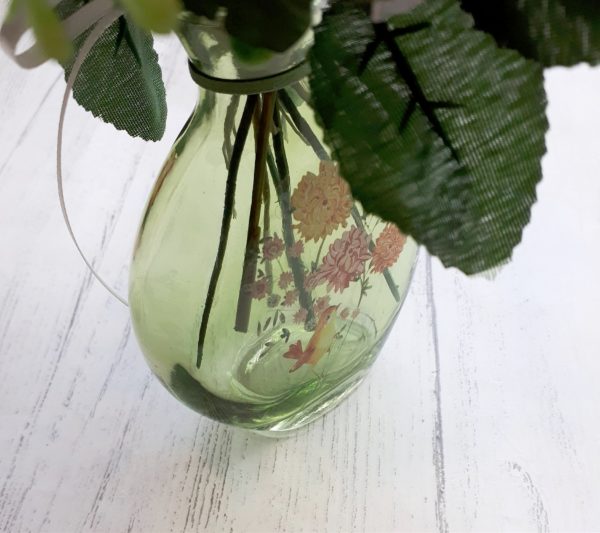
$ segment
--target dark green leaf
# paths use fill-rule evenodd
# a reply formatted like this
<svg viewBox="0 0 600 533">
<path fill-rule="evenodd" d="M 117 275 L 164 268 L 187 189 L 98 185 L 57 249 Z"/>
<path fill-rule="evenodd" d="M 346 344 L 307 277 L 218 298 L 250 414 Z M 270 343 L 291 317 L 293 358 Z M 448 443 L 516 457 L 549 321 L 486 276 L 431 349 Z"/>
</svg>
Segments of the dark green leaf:
<svg viewBox="0 0 600 533">
<path fill-rule="evenodd" d="M 84 62 L 74 86 L 73 94 L 76 101 L 95 116 L 134 136 L 138 136 L 147 140 L 159 140 L 164 132 L 167 112 L 164 87 L 157 55 L 153 48 L 152 34 L 141 29 L 127 19 L 122 17 L 108 28 L 100 38 Z M 76 0 L 66 0 L 59 5 L 59 13 L 63 19 L 82 4 Z M 79 49 L 88 34 L 86 33 L 75 41 L 75 49 Z M 72 65 L 72 61 L 64 65 L 66 77 L 69 75 Z"/>
<path fill-rule="evenodd" d="M 461 0 L 462 7 L 473 15 L 476 27 L 493 35 L 500 46 L 517 50 L 526 57 L 537 60 L 546 66 L 559 65 L 567 66 L 582 62 L 597 64 L 600 60 L 600 2 L 592 0 Z"/>
<path fill-rule="evenodd" d="M 325 137 L 356 197 L 367 210 L 393 222 L 425 246 L 447 266 L 456 266 L 468 274 L 482 271 L 506 261 L 521 237 L 535 199 L 535 187 L 541 176 L 540 160 L 545 151 L 544 135 L 547 128 L 542 70 L 537 64 L 522 59 L 516 52 L 499 49 L 489 35 L 471 29 L 472 19 L 463 13 L 455 0 L 437 0 L 393 20 L 394 28 L 383 25 L 372 25 L 367 14 L 354 2 L 341 0 L 327 12 L 321 25 L 316 28 L 316 39 L 311 56 L 313 74 L 311 81 L 315 111 L 325 130 Z"/>
<path fill-rule="evenodd" d="M 200 16 L 204 16 L 210 19 L 214 19 L 216 15 L 218 9 L 222 4 L 222 2 L 218 0 L 183 0 L 183 4 L 185 9 L 195 14 Z"/>
<path fill-rule="evenodd" d="M 225 25 L 229 33 L 247 45 L 279 52 L 285 51 L 301 37 L 309 27 L 311 20 L 311 0 L 274 0 L 259 2 L 252 2 L 248 0 L 222 0 L 228 9 Z"/>
</svg>

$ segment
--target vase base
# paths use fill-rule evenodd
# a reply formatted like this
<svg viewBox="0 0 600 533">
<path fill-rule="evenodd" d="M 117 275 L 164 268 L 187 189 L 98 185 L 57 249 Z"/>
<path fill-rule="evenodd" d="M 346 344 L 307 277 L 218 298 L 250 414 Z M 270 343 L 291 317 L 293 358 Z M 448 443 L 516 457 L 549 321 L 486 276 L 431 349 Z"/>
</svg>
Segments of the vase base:
<svg viewBox="0 0 600 533">
<path fill-rule="evenodd" d="M 368 368 L 358 375 L 353 376 L 351 383 L 344 382 L 330 392 L 325 398 L 319 398 L 316 406 L 310 404 L 300 411 L 273 425 L 264 429 L 252 429 L 251 432 L 268 438 L 286 438 L 291 436 L 320 418 L 339 405 L 351 395 L 364 381 L 368 372 Z"/>
</svg>

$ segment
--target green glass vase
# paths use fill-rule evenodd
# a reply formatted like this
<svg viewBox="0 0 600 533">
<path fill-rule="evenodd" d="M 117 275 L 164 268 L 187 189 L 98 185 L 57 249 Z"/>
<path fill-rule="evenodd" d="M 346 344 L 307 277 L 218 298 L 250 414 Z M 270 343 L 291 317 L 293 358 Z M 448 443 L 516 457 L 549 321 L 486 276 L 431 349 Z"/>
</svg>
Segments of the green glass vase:
<svg viewBox="0 0 600 533">
<path fill-rule="evenodd" d="M 131 270 L 129 299 L 135 333 L 152 370 L 170 392 L 189 407 L 213 419 L 236 426 L 278 434 L 301 427 L 341 402 L 364 378 L 394 322 L 408 288 L 416 254 L 416 243 L 402 235 L 395 227 L 365 213 L 359 203 L 354 201 L 336 163 L 330 159 L 310 106 L 305 57 L 309 36 L 288 52 L 263 60 L 258 67 L 238 60 L 217 24 L 190 18 L 182 25 L 181 38 L 189 53 L 192 77 L 200 85 L 198 104 L 167 159 L 149 199 L 139 232 Z"/>
</svg>

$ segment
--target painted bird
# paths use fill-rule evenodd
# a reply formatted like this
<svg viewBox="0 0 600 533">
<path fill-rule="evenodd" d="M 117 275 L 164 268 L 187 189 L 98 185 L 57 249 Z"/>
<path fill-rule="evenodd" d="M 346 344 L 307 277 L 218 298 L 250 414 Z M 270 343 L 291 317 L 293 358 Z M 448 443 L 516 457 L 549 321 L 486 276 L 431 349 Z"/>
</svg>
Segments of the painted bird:
<svg viewBox="0 0 600 533">
<path fill-rule="evenodd" d="M 289 349 L 283 356 L 297 361 L 289 371 L 290 373 L 295 371 L 305 364 L 316 365 L 319 361 L 329 350 L 336 335 L 335 323 L 336 313 L 338 306 L 330 306 L 323 311 L 320 316 L 316 328 L 305 349 L 302 348 L 302 344 L 300 340 L 290 346 Z"/>
</svg>

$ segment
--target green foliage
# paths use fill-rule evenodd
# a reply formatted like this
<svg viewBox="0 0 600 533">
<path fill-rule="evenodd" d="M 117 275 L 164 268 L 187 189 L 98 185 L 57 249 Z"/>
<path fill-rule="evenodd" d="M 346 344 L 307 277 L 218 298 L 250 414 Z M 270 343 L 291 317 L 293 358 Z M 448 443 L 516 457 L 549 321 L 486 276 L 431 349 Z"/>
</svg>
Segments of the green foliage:
<svg viewBox="0 0 600 533">
<path fill-rule="evenodd" d="M 259 48 L 247 45 L 246 43 L 234 37 L 230 39 L 232 50 L 236 57 L 248 64 L 259 64 L 271 58 L 274 53 L 264 48 Z"/>
<path fill-rule="evenodd" d="M 145 29 L 159 33 L 167 33 L 174 29 L 176 25 L 178 16 L 183 6 L 179 0 L 120 0 L 123 7 L 127 10 L 133 21 Z"/>
<path fill-rule="evenodd" d="M 397 30 L 392 32 L 386 24 L 373 25 L 359 2 L 340 0 L 326 13 L 322 24 L 316 28 L 316 41 L 311 54 L 313 74 L 311 80 L 315 111 L 325 130 L 325 137 L 356 197 L 367 210 L 393 222 L 425 246 L 447 266 L 454 266 L 469 274 L 482 271 L 508 260 L 515 245 L 519 242 L 535 198 L 535 187 L 541 176 L 540 160 L 545 151 L 544 135 L 547 128 L 542 68 L 511 51 L 500 49 L 489 35 L 471 29 L 472 22 L 455 0 L 441 0 L 428 3 L 391 21 Z"/>
<path fill-rule="evenodd" d="M 277 0 L 261 1 L 239 0 L 184 0 L 184 7 L 191 12 L 211 18 L 215 17 L 219 8 L 224 8 L 226 13 L 225 26 L 229 34 L 247 45 L 257 48 L 261 48 L 277 52 L 283 52 L 295 43 L 307 30 L 311 21 L 311 0 Z"/>
<path fill-rule="evenodd" d="M 45 0 L 25 0 L 25 6 L 29 22 L 34 32 L 38 45 L 45 54 L 50 58 L 63 61 L 68 59 L 72 51 L 72 47 L 64 29 L 56 14 L 49 6 Z"/>
<path fill-rule="evenodd" d="M 600 2 L 592 0 L 461 0 L 462 7 L 473 15 L 476 28 L 491 33 L 500 46 L 515 49 L 528 58 L 540 61 L 544 66 L 563 65 L 568 66 L 583 62 L 597 64 L 600 60 Z"/>
<path fill-rule="evenodd" d="M 73 94 L 76 101 L 95 116 L 113 125 L 118 129 L 127 131 L 131 136 L 138 136 L 146 140 L 159 140 L 164 132 L 167 112 L 164 87 L 157 55 L 153 48 L 153 42 L 151 34 L 135 25 L 126 17 L 121 17 L 107 29 L 92 49 L 81 69 L 74 86 Z M 67 0 L 61 3 L 59 13 L 62 19 L 82 4 L 79 0 Z M 73 43 L 77 51 L 89 33 L 85 33 Z M 72 66 L 72 61 L 63 64 L 67 78 Z"/>
</svg>

